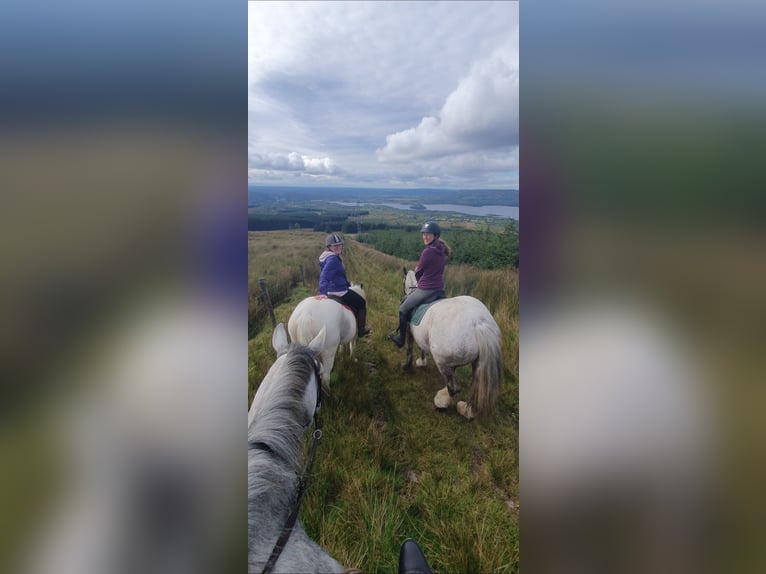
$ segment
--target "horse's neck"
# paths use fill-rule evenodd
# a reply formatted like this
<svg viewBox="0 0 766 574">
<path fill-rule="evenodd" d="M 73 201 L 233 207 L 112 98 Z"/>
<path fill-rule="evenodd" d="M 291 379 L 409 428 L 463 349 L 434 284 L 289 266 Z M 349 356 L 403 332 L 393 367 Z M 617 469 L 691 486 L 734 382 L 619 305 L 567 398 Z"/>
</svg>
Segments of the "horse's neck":
<svg viewBox="0 0 766 574">
<path fill-rule="evenodd" d="M 256 538 L 268 539 L 275 532 L 281 529 L 287 518 L 294 502 L 298 481 L 297 474 L 290 464 L 265 451 L 256 451 L 250 463 L 248 487 L 248 499 L 249 513 L 251 517 L 255 516 L 255 522 L 257 529 L 254 534 Z"/>
</svg>

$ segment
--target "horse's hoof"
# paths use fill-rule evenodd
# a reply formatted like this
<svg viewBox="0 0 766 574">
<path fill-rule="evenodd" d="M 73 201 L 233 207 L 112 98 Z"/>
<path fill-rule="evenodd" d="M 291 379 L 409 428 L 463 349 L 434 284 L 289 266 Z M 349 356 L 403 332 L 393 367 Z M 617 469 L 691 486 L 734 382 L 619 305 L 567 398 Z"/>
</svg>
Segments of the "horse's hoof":
<svg viewBox="0 0 766 574">
<path fill-rule="evenodd" d="M 469 405 L 464 401 L 459 401 L 456 406 L 457 408 L 457 412 L 469 420 L 471 420 L 475 417 L 472 409 L 470 405 Z"/>
<path fill-rule="evenodd" d="M 414 369 L 411 363 L 407 363 L 407 364 L 402 365 L 402 371 L 407 373 L 411 373 L 414 372 Z"/>
<path fill-rule="evenodd" d="M 434 405 L 436 409 L 443 410 L 448 408 L 451 404 L 451 400 L 452 400 L 446 387 L 437 392 L 434 398 Z"/>
</svg>

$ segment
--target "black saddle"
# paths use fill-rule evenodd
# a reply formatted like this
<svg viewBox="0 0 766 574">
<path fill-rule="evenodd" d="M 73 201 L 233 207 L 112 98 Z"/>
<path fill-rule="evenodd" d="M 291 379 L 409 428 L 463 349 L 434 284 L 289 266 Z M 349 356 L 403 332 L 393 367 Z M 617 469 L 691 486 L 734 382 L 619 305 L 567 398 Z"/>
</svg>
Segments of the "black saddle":
<svg viewBox="0 0 766 574">
<path fill-rule="evenodd" d="M 433 574 L 427 562 L 425 557 L 418 544 L 412 539 L 407 538 L 403 543 L 400 550 L 398 574 Z"/>
</svg>

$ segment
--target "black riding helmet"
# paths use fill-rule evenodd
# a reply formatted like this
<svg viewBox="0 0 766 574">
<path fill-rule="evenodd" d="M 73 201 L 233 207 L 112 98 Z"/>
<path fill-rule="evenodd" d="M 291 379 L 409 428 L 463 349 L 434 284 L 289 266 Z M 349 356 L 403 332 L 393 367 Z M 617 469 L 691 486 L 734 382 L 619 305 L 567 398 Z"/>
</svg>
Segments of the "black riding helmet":
<svg viewBox="0 0 766 574">
<path fill-rule="evenodd" d="M 326 246 L 329 247 L 335 245 L 343 245 L 344 241 L 338 234 L 332 233 L 326 236 Z"/>
<path fill-rule="evenodd" d="M 423 225 L 420 231 L 422 233 L 431 233 L 437 238 L 441 235 L 441 230 L 439 226 L 436 222 L 432 221 L 426 221 Z"/>
</svg>

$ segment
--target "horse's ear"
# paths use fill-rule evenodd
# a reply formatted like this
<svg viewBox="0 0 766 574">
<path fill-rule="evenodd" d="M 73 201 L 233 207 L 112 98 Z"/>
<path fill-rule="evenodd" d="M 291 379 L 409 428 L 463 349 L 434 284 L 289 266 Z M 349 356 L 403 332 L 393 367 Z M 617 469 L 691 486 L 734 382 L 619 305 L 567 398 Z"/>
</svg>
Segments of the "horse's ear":
<svg viewBox="0 0 766 574">
<path fill-rule="evenodd" d="M 276 327 L 272 336 L 272 345 L 277 354 L 278 357 L 287 352 L 288 348 L 288 344 L 287 335 L 283 323 L 279 323 Z"/>
<path fill-rule="evenodd" d="M 364 289 L 364 287 L 363 283 L 360 283 L 359 285 L 362 290 Z"/>
<path fill-rule="evenodd" d="M 320 331 L 308 345 L 309 350 L 311 351 L 314 356 L 318 355 L 324 348 L 326 333 L 326 328 L 322 327 Z"/>
</svg>

